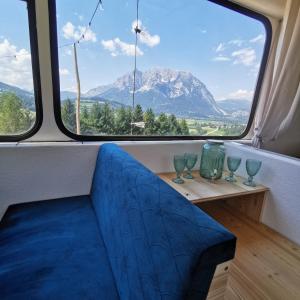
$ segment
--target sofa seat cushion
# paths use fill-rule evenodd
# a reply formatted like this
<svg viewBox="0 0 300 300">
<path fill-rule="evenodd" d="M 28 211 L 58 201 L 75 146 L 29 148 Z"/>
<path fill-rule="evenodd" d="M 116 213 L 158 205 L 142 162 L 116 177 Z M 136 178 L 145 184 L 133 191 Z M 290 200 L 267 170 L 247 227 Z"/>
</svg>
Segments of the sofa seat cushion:
<svg viewBox="0 0 300 300">
<path fill-rule="evenodd" d="M 8 209 L 0 224 L 0 299 L 57 299 L 119 299 L 107 254 L 89 196 L 76 197 L 14 205 Z"/>
</svg>

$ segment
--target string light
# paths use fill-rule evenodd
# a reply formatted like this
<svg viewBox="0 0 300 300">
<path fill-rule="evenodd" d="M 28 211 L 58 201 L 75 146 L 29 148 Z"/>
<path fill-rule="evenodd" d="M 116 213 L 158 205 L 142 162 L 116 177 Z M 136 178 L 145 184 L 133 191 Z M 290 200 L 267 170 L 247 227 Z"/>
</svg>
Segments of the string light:
<svg viewBox="0 0 300 300">
<path fill-rule="evenodd" d="M 133 122 L 133 116 L 135 104 L 136 83 L 137 62 L 137 52 L 138 38 L 138 34 L 142 33 L 141 32 L 141 29 L 137 26 L 139 26 L 139 0 L 137 0 L 136 3 L 136 25 L 134 29 L 135 33 L 135 46 L 134 63 L 133 80 L 133 84 L 132 103 L 132 111 L 131 130 L 131 136 L 133 132 L 133 125 L 135 125 Z"/>
<path fill-rule="evenodd" d="M 74 43 L 78 43 L 78 44 L 84 39 L 88 29 L 90 29 L 92 25 L 93 20 L 100 6 L 103 10 L 103 5 L 102 0 L 98 0 L 97 4 L 94 10 L 90 20 L 88 23 L 88 25 L 85 29 L 84 31 L 79 38 L 75 42 L 67 43 L 58 47 L 60 49 L 66 47 L 68 47 L 74 45 Z M 26 54 L 5 55 L 5 56 L 0 57 L 0 59 L 15 58 L 23 56 L 28 56 L 32 55 L 30 53 L 26 53 Z"/>
<path fill-rule="evenodd" d="M 85 28 L 84 32 L 81 35 L 75 42 L 67 43 L 58 47 L 60 49 L 62 48 L 71 46 L 77 43 L 78 44 L 83 40 L 84 40 L 86 34 L 88 30 L 89 29 L 91 28 L 93 20 L 100 6 L 101 7 L 103 11 L 103 5 L 102 0 L 99 0 L 95 8 L 88 24 Z"/>
<path fill-rule="evenodd" d="M 15 59 L 19 57 L 26 56 L 31 56 L 31 54 L 29 53 L 26 53 L 22 54 L 17 54 L 11 55 L 7 55 L 0 57 L 0 59 L 12 58 L 16 58 Z"/>
</svg>

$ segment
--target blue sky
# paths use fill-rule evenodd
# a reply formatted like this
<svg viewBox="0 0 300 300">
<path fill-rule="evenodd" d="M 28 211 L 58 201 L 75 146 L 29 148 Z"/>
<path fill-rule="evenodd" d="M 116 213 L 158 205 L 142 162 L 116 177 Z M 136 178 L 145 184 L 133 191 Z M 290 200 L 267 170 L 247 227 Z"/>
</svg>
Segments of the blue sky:
<svg viewBox="0 0 300 300">
<path fill-rule="evenodd" d="M 174 1 L 148 0 L 140 0 L 140 18 L 143 35 L 139 39 L 137 64 L 139 69 L 143 71 L 155 67 L 163 67 L 191 72 L 203 82 L 213 94 L 216 99 L 229 98 L 251 98 L 255 86 L 263 49 L 265 37 L 265 30 L 262 23 L 205 0 Z M 103 10 L 98 10 L 91 28 L 87 33 L 85 41 L 80 43 L 78 47 L 78 57 L 82 89 L 86 91 L 100 85 L 111 83 L 119 77 L 132 70 L 134 61 L 133 48 L 135 37 L 132 31 L 132 24 L 135 20 L 136 1 L 112 0 L 103 0 Z M 98 0 L 57 0 L 58 43 L 61 45 L 74 41 L 84 29 L 87 24 Z M 1 46 L 6 39 L 12 45 L 16 46 L 16 51 L 29 49 L 28 42 L 20 32 L 20 22 L 15 23 L 15 12 L 1 7 L 0 18 L 0 58 L 1 56 Z M 63 90 L 75 90 L 75 83 L 72 47 L 66 47 L 59 50 L 60 60 L 61 86 Z M 12 6 L 9 2 L 13 2 L 19 7 L 18 0 L 4 0 L 5 5 Z"/>
<path fill-rule="evenodd" d="M 27 10 L 25 2 L 17 0 L 1 0 L 0 3 L 0 81 L 9 84 L 30 90 L 32 90 L 33 83 L 32 78 L 31 58 L 30 51 L 29 33 L 28 24 Z"/>
</svg>

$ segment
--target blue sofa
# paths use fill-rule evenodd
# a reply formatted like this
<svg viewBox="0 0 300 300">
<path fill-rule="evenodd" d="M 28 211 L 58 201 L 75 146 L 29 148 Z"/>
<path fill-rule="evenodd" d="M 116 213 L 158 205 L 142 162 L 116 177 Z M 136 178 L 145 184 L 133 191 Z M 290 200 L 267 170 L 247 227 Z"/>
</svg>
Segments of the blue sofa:
<svg viewBox="0 0 300 300">
<path fill-rule="evenodd" d="M 227 230 L 198 208 L 188 201 L 119 147 L 113 144 L 106 144 L 100 147 L 90 195 L 13 205 L 9 207 L 0 224 L 0 299 L 76 299 L 103 299 L 150 300 L 205 299 L 217 264 L 233 258 L 235 250 L 235 237 Z"/>
</svg>

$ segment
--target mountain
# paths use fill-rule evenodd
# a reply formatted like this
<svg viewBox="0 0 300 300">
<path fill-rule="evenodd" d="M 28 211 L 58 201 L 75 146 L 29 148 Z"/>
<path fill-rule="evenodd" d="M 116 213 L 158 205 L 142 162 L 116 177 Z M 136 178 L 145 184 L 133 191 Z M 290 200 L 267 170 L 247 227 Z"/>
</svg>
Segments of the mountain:
<svg viewBox="0 0 300 300">
<path fill-rule="evenodd" d="M 225 115 L 224 111 L 218 106 L 214 98 L 203 83 L 189 72 L 179 71 L 168 69 L 152 69 L 144 72 L 136 71 L 136 87 L 135 104 L 140 104 L 144 110 L 151 107 L 156 114 L 163 112 L 182 117 L 200 118 L 201 117 L 220 117 Z M 133 73 L 129 73 L 117 79 L 112 85 L 100 86 L 87 92 L 84 96 L 94 96 L 128 105 L 132 105 L 133 77 Z"/>
<path fill-rule="evenodd" d="M 34 97 L 33 93 L 22 89 L 15 86 L 10 85 L 0 82 L 0 93 L 6 92 L 10 92 L 15 94 L 23 101 L 24 105 L 25 106 L 31 110 L 35 111 L 35 108 Z"/>
<path fill-rule="evenodd" d="M 77 97 L 77 93 L 76 92 L 66 91 L 61 91 L 60 94 L 61 101 L 68 99 L 75 99 Z"/>
<path fill-rule="evenodd" d="M 204 83 L 189 72 L 171 70 L 155 68 L 144 72 L 136 71 L 136 87 L 135 104 L 140 104 L 144 110 L 151 107 L 156 114 L 163 113 L 174 114 L 178 117 L 193 118 L 219 118 L 223 117 L 244 120 L 248 119 L 251 106 L 251 101 L 243 99 L 228 99 L 216 102 L 213 96 L 207 88 Z M 133 73 L 128 73 L 117 79 L 114 83 L 96 87 L 81 95 L 82 101 L 90 102 L 97 101 L 102 104 L 108 102 L 115 108 L 132 105 L 133 77 Z M 26 107 L 35 111 L 34 98 L 33 93 L 24 90 L 17 87 L 0 82 L 0 92 L 13 92 L 22 99 Z M 75 101 L 77 93 L 68 91 L 61 91 L 61 101 L 68 99 Z"/>
<path fill-rule="evenodd" d="M 117 109 L 122 107 L 127 108 L 127 106 L 121 103 L 114 101 L 107 100 L 100 97 L 94 96 L 96 97 L 86 97 L 82 95 L 81 98 L 81 104 L 89 104 L 91 105 L 97 102 L 101 105 L 103 105 L 107 103 L 114 109 Z M 76 100 L 76 98 L 66 97 L 68 98 L 62 99 L 61 100 L 62 104 L 63 103 L 68 99 L 70 99 L 74 104 Z"/>
<path fill-rule="evenodd" d="M 222 110 L 226 112 L 227 116 L 229 116 L 234 119 L 238 119 L 242 121 L 247 121 L 249 117 L 250 111 L 251 111 L 252 101 L 245 99 L 224 99 L 226 100 L 217 101 L 217 103 Z"/>
<path fill-rule="evenodd" d="M 0 82 L 0 93 L 7 92 L 11 92 L 17 95 L 23 102 L 25 107 L 35 112 L 34 93 L 30 92 L 17 87 Z M 98 102 L 101 104 L 108 103 L 114 108 L 118 108 L 126 106 L 124 104 L 114 101 L 110 101 L 98 96 L 88 97 L 84 94 L 81 97 L 82 102 L 86 101 L 87 102 L 93 101 Z M 68 99 L 75 101 L 77 96 L 77 93 L 69 91 L 61 91 L 60 95 L 61 99 L 62 102 Z"/>
<path fill-rule="evenodd" d="M 105 92 L 111 88 L 112 88 L 112 85 L 105 85 L 101 86 L 94 88 L 90 90 L 87 93 L 83 94 L 87 97 L 95 97 L 99 95 L 100 95 Z"/>
<path fill-rule="evenodd" d="M 228 113 L 232 113 L 238 111 L 245 111 L 250 112 L 252 103 L 252 101 L 245 99 L 224 99 L 226 100 L 217 101 L 218 106 Z"/>
</svg>

